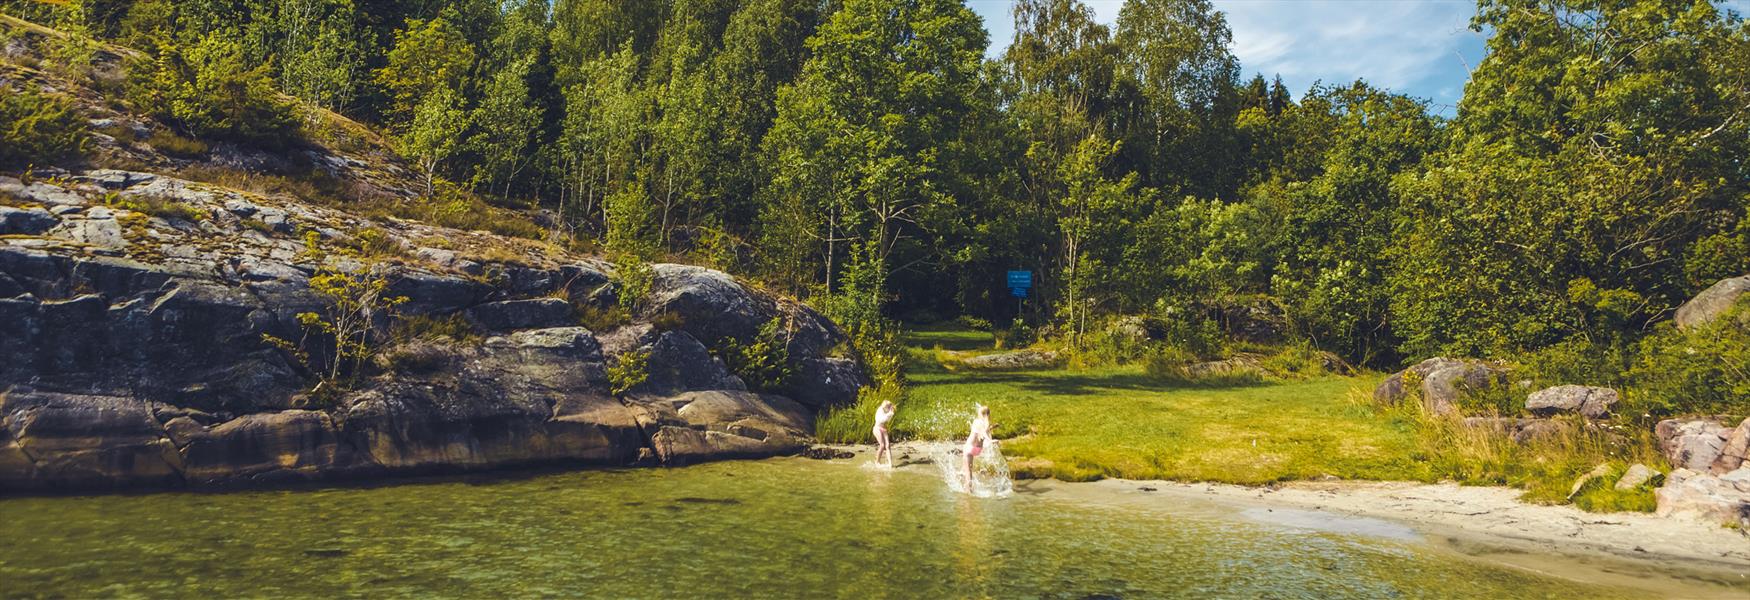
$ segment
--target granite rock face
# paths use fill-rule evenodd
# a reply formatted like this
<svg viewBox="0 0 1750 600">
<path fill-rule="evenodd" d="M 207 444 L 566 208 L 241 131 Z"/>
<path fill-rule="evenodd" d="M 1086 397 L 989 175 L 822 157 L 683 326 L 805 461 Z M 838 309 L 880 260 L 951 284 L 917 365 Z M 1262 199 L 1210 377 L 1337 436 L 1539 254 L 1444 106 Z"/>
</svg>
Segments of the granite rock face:
<svg viewBox="0 0 1750 600">
<path fill-rule="evenodd" d="M 369 224 L 333 211 L 142 173 L 94 170 L 61 185 L 0 180 L 9 235 L 0 241 L 0 426 L 0 491 L 215 485 L 496 468 L 545 463 L 624 465 L 647 459 L 681 462 L 790 453 L 806 445 L 816 410 L 852 401 L 866 379 L 857 357 L 842 355 L 846 337 L 830 321 L 806 307 L 751 288 L 720 272 L 685 265 L 656 265 L 653 289 L 631 321 L 596 332 L 579 325 L 579 315 L 616 301 L 613 266 L 584 256 L 498 262 L 418 245 L 442 238 L 458 245 L 515 245 L 499 237 L 403 223 Z M 309 367 L 263 338 L 302 339 L 299 313 L 328 311 L 326 300 L 309 289 L 317 268 L 303 252 L 303 240 L 264 220 L 269 217 L 342 248 L 358 230 L 381 226 L 379 242 L 409 258 L 368 266 L 346 253 L 332 256 L 329 267 L 373 270 L 388 281 L 388 295 L 404 297 L 393 317 L 372 316 L 380 351 L 351 385 L 323 391 Z M 774 318 L 787 325 L 791 379 L 784 389 L 752 392 L 714 353 L 728 340 L 749 341 Z M 199 219 L 145 215 L 93 201 L 103 193 L 152 195 L 186 205 Z M 618 396 L 612 392 L 606 367 L 633 350 L 649 354 L 647 383 Z M 396 323 L 415 317 L 465 327 L 464 336 L 388 335 Z M 319 343 L 311 351 L 314 362 L 324 361 Z M 657 332 L 651 321 L 680 325 Z"/>
</svg>

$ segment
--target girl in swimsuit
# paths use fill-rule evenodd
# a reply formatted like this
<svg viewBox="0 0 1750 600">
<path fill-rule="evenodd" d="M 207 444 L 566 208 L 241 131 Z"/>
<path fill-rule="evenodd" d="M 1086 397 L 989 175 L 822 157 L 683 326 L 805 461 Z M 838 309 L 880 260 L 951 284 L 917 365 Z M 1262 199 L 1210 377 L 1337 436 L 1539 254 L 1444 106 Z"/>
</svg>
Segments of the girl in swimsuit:
<svg viewBox="0 0 1750 600">
<path fill-rule="evenodd" d="M 968 493 L 972 493 L 973 473 L 973 459 L 981 454 L 990 434 L 989 407 L 982 405 L 977 405 L 977 417 L 971 423 L 970 430 L 964 449 L 963 489 Z"/>
<path fill-rule="evenodd" d="M 875 418 L 875 424 L 872 431 L 878 446 L 875 459 L 879 464 L 885 455 L 885 466 L 892 468 L 892 459 L 889 433 L 887 425 L 896 411 L 896 406 L 890 401 L 883 401 L 876 411 Z"/>
</svg>

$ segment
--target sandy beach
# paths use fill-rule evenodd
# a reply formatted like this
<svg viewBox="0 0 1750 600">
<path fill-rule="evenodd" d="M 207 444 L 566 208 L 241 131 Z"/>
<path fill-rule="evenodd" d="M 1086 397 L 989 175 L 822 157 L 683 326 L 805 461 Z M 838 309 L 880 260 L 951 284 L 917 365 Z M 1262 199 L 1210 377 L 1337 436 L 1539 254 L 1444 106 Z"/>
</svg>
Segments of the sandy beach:
<svg viewBox="0 0 1750 600">
<path fill-rule="evenodd" d="M 1161 507 L 1203 514 L 1229 515 L 1284 527 L 1397 538 L 1435 545 L 1458 555 L 1568 579 L 1648 591 L 1654 595 L 1677 598 L 1744 598 L 1750 591 L 1750 533 L 1684 517 L 1661 518 L 1647 513 L 1587 513 L 1571 506 L 1534 505 L 1518 501 L 1521 492 L 1512 488 L 1463 486 L 1445 483 L 1346 481 L 1304 481 L 1256 488 L 1227 484 L 1109 479 L 1082 484 L 1040 479 L 1017 481 L 1014 490 L 1020 494 L 1049 494 L 1080 502 Z M 896 463 L 900 469 L 932 469 L 922 443 L 895 444 Z M 866 462 L 874 455 L 872 446 L 834 446 L 857 454 L 845 462 Z"/>
</svg>

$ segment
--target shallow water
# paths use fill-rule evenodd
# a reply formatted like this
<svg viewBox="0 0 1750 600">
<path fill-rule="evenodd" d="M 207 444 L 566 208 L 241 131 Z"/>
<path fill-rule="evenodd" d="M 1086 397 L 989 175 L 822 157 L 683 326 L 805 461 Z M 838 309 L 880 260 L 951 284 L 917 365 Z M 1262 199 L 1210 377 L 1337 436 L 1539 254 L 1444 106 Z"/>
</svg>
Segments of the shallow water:
<svg viewBox="0 0 1750 600">
<path fill-rule="evenodd" d="M 1367 526 L 1324 528 L 1282 523 L 1201 509 L 1099 502 L 1049 486 L 1018 485 L 1007 498 L 976 498 L 949 490 L 933 469 L 868 470 L 855 461 L 778 460 L 716 463 L 691 467 L 414 482 L 367 488 L 0 499 L 0 596 L 135 597 L 541 597 L 980 597 L 1489 598 L 1630 597 L 1639 595 L 1525 572 L 1471 559 L 1395 529 L 1383 534 Z"/>
</svg>

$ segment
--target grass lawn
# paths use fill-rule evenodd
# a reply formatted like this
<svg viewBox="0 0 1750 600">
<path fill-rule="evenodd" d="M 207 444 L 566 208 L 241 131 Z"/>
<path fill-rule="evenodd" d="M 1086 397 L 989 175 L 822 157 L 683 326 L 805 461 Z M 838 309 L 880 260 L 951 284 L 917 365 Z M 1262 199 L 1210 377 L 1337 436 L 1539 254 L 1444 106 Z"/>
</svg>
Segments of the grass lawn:
<svg viewBox="0 0 1750 600">
<path fill-rule="evenodd" d="M 1352 390 L 1371 390 L 1376 377 L 1273 381 L 1237 387 L 1189 387 L 1164 384 L 1147 377 L 1139 366 L 1012 372 L 947 372 L 930 359 L 934 346 L 959 352 L 991 347 L 988 333 L 965 331 L 921 331 L 907 336 L 912 349 L 908 394 L 895 418 L 895 433 L 903 439 L 955 439 L 963 437 L 975 402 L 992 406 L 996 434 L 1018 471 L 1070 480 L 1111 477 L 1252 483 L 1331 476 L 1355 479 L 1423 479 L 1428 473 L 1416 460 L 1416 434 L 1412 423 L 1383 415 L 1351 399 Z"/>
</svg>

